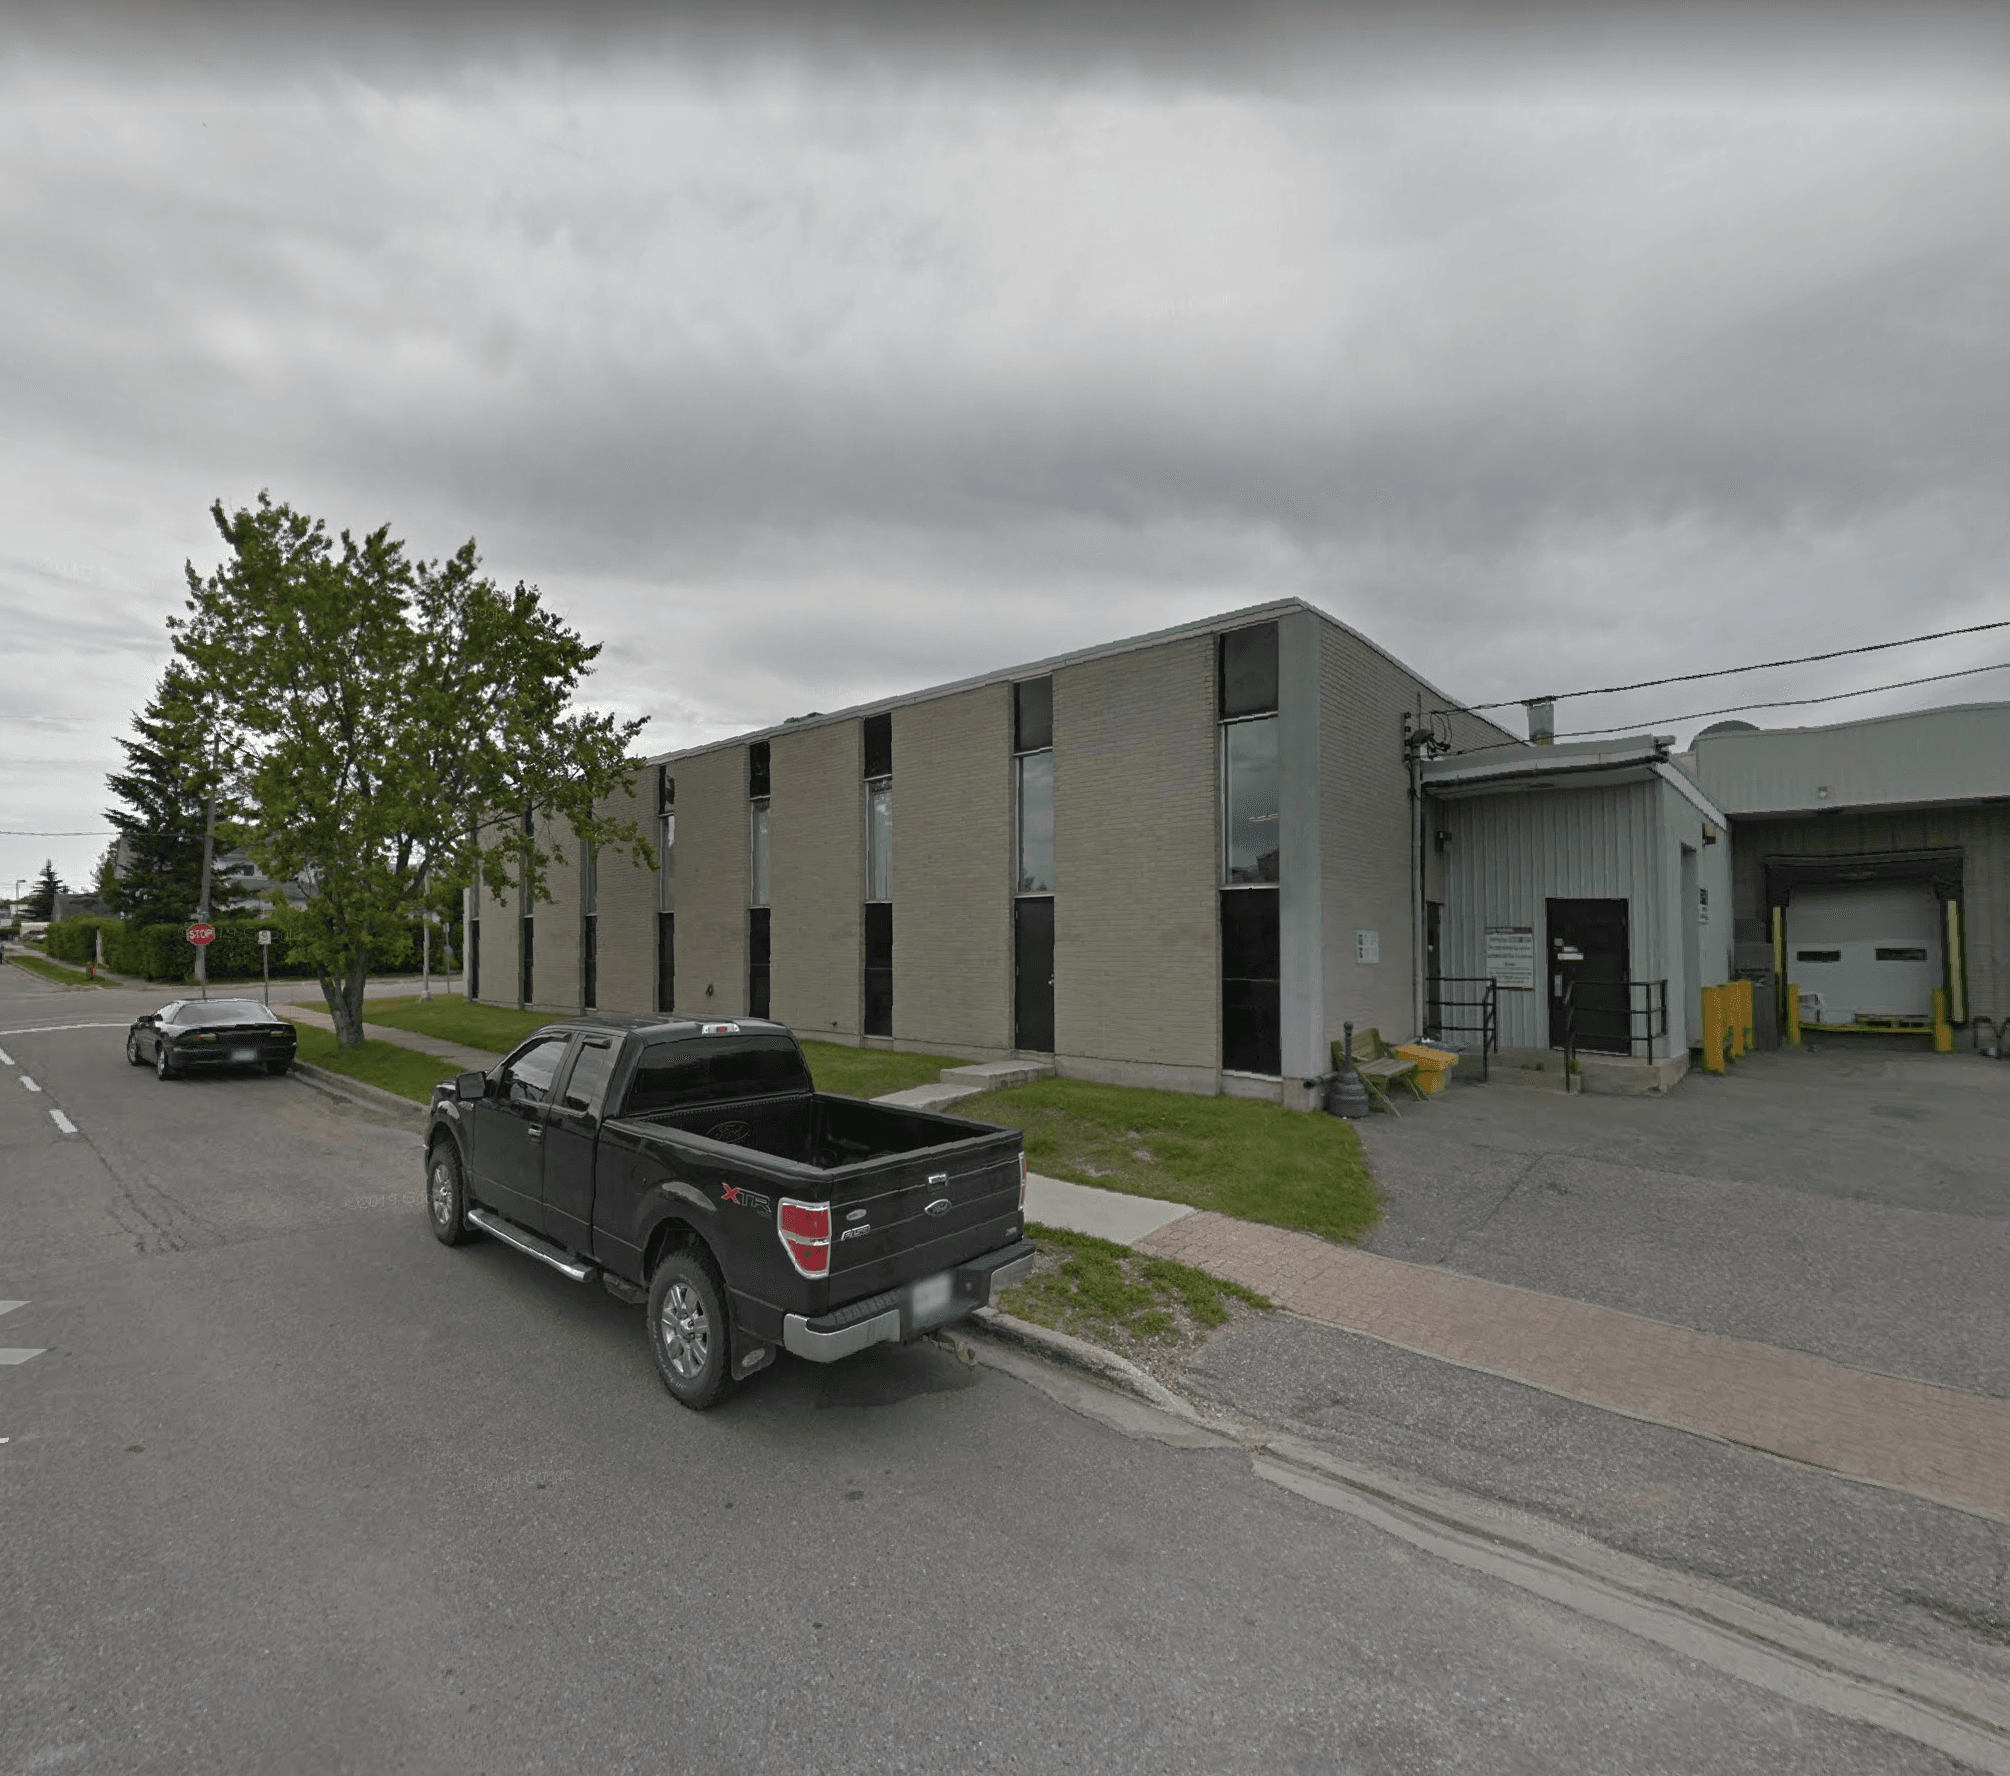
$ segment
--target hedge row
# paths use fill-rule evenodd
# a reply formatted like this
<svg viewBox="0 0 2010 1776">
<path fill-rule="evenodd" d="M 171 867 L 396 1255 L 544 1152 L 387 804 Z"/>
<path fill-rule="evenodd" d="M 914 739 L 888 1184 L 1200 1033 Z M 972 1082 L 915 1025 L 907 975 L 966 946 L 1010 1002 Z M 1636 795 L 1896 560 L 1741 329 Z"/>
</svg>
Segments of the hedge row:
<svg viewBox="0 0 2010 1776">
<path fill-rule="evenodd" d="M 45 940 L 45 952 L 58 959 L 80 964 L 95 960 L 97 936 L 102 932 L 104 965 L 113 972 L 165 983 L 193 982 L 196 950 L 187 940 L 185 924 L 132 925 L 113 918 L 81 917 L 51 924 Z M 208 980 L 261 979 L 262 967 L 256 920 L 217 920 L 217 938 L 209 947 Z M 318 971 L 311 962 L 292 960 L 287 933 L 274 924 L 269 960 L 271 976 L 276 979 L 313 979 Z M 420 926 L 411 926 L 404 941 L 372 959 L 374 971 L 396 971 L 416 964 L 420 949 Z M 439 965 L 442 953 L 440 933 L 434 933 L 434 961 Z"/>
</svg>

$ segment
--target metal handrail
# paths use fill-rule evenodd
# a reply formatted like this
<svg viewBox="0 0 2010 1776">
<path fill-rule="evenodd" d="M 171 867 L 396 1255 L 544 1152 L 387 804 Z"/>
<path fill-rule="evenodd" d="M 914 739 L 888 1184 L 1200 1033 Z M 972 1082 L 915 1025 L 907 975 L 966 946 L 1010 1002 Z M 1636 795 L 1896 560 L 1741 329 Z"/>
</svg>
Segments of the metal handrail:
<svg viewBox="0 0 2010 1776">
<path fill-rule="evenodd" d="M 1427 1003 L 1433 1009 L 1427 1020 L 1426 1035 L 1441 1041 L 1446 1033 L 1476 1035 L 1481 1038 L 1481 1082 L 1486 1083 L 1490 1079 L 1489 1055 L 1499 1050 L 1498 982 L 1490 977 L 1453 977 L 1429 976 Z M 1477 998 L 1445 1000 L 1441 991 L 1445 985 L 1479 987 L 1483 990 Z M 1473 1010 L 1480 1012 L 1479 1023 L 1447 1023 L 1442 1014 L 1446 1006 L 1458 1011 Z"/>
<path fill-rule="evenodd" d="M 1649 1062 L 1654 1059 L 1654 1043 L 1657 1035 L 1665 1040 L 1669 1033 L 1667 980 L 1655 981 L 1597 982 L 1602 986 L 1624 986 L 1627 991 L 1627 1037 L 1629 1058 L 1634 1052 L 1636 1043 L 1643 1038 L 1635 1036 L 1634 1019 L 1644 1019 L 1644 1037 Z M 1578 983 L 1574 978 L 1564 989 L 1564 1047 L 1566 1080 L 1575 1072 L 1577 1042 L 1575 989 Z M 1636 992 L 1644 995 L 1644 1003 L 1636 1007 L 1634 999 Z"/>
</svg>

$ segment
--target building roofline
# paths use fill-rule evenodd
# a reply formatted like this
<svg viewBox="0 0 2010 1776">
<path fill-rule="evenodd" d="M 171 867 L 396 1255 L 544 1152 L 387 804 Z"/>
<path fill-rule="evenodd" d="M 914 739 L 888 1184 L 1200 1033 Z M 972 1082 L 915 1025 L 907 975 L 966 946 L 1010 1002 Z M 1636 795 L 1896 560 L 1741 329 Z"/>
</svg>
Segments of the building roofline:
<svg viewBox="0 0 2010 1776">
<path fill-rule="evenodd" d="M 651 767 L 920 704 L 990 686 L 1045 676 L 1058 670 L 1299 613 L 1309 614 L 1340 630 L 1418 682 L 1423 689 L 1452 709 L 1464 708 L 1358 629 L 1296 596 L 1214 614 L 1171 627 L 972 675 L 958 680 L 874 700 L 830 712 L 820 712 L 712 741 L 646 756 L 641 764 Z"/>
<path fill-rule="evenodd" d="M 1758 727 L 1715 734 L 1700 733 L 1691 739 L 1690 751 L 1700 744 L 1737 741 L 1749 742 L 1778 736 L 1837 733 L 1844 730 L 1953 714 L 2010 712 L 2010 700 L 1936 705 L 1837 722 L 1791 727 Z"/>
</svg>

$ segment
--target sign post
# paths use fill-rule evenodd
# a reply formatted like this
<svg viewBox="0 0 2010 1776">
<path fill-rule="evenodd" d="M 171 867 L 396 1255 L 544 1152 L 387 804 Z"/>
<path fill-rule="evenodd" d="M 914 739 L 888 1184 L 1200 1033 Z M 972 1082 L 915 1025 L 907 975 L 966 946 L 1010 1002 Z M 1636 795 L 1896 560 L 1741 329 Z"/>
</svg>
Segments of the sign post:
<svg viewBox="0 0 2010 1776">
<path fill-rule="evenodd" d="M 198 921 L 189 925 L 186 931 L 186 939 L 197 948 L 197 974 L 202 986 L 202 996 L 206 1000 L 207 992 L 206 949 L 216 938 L 216 929 L 213 924 Z"/>
<path fill-rule="evenodd" d="M 270 928 L 260 928 L 257 933 L 257 940 L 260 948 L 262 969 L 264 984 L 264 1003 L 269 1006 L 270 1000 L 270 986 L 269 959 L 273 933 Z"/>
</svg>

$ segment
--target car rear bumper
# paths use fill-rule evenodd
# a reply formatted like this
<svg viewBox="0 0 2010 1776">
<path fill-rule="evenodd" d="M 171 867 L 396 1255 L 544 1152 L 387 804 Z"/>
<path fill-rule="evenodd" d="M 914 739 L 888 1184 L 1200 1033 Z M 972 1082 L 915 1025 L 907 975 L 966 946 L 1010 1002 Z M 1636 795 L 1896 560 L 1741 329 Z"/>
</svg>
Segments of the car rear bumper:
<svg viewBox="0 0 2010 1776">
<path fill-rule="evenodd" d="M 881 1342 L 901 1342 L 964 1317 L 991 1302 L 996 1293 L 1023 1280 L 1031 1269 L 1037 1252 L 1031 1240 L 1021 1239 L 957 1266 L 814 1317 L 784 1315 L 782 1343 L 793 1354 L 812 1361 L 832 1362 Z"/>
<path fill-rule="evenodd" d="M 276 1061 L 293 1062 L 296 1052 L 293 1045 L 227 1045 L 193 1047 L 175 1046 L 168 1049 L 168 1064 L 179 1070 L 260 1066 Z"/>
</svg>

